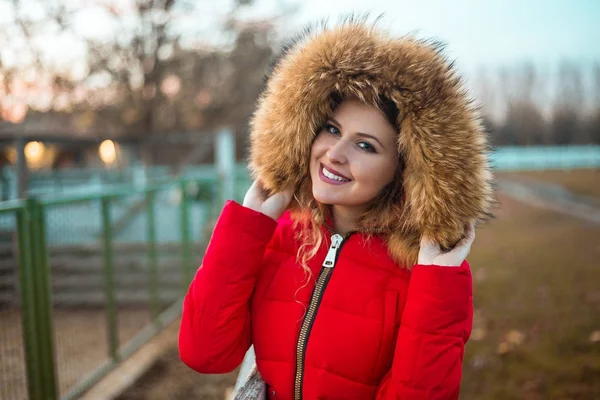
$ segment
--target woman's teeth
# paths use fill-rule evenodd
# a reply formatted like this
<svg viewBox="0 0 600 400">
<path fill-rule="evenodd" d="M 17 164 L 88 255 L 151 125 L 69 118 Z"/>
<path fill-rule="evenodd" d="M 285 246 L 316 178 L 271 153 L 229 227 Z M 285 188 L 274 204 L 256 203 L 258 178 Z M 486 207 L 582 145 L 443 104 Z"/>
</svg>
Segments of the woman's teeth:
<svg viewBox="0 0 600 400">
<path fill-rule="evenodd" d="M 350 181 L 347 179 L 334 174 L 326 169 L 324 166 L 322 170 L 323 173 L 327 178 L 339 181 Z"/>
</svg>

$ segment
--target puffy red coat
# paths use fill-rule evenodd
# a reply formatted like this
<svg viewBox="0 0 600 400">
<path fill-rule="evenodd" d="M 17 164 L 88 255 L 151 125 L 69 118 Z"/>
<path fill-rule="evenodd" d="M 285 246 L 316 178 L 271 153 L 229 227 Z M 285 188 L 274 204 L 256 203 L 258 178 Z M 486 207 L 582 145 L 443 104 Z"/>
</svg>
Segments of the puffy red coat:
<svg viewBox="0 0 600 400">
<path fill-rule="evenodd" d="M 235 369 L 241 362 L 250 345 L 254 345 L 258 369 L 267 384 L 270 398 L 285 399 L 458 399 L 464 346 L 470 334 L 472 323 L 472 283 L 470 269 L 466 261 L 459 267 L 444 267 L 432 265 L 415 265 L 410 271 L 391 260 L 383 238 L 375 237 L 368 240 L 359 233 L 352 234 L 335 249 L 332 267 L 323 267 L 331 244 L 330 236 L 309 264 L 312 274 L 307 284 L 303 269 L 295 262 L 299 244 L 288 212 L 277 222 L 262 214 L 231 201 L 226 204 L 214 231 L 204 259 L 185 297 L 179 340 L 180 357 L 190 367 L 201 373 L 224 373 Z"/>
</svg>

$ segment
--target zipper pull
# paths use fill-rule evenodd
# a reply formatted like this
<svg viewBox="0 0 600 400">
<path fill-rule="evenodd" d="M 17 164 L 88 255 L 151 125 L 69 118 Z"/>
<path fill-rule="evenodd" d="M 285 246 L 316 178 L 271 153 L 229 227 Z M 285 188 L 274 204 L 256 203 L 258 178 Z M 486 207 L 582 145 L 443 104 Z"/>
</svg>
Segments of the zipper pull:
<svg viewBox="0 0 600 400">
<path fill-rule="evenodd" d="M 343 240 L 342 236 L 338 234 L 334 234 L 331 238 L 331 244 L 326 257 L 323 263 L 322 267 L 330 268 L 334 267 L 336 256 L 340 246 Z"/>
</svg>

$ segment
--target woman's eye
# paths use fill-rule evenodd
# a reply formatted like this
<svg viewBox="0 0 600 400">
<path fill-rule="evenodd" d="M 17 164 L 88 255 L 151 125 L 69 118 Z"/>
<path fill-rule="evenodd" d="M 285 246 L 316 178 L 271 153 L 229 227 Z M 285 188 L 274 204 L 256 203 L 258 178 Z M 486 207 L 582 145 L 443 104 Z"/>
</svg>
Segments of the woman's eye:
<svg viewBox="0 0 600 400">
<path fill-rule="evenodd" d="M 369 152 L 374 153 L 376 152 L 374 146 L 367 142 L 362 141 L 357 143 L 357 145 L 362 149 Z"/>
<path fill-rule="evenodd" d="M 330 124 L 326 124 L 325 127 L 326 130 L 330 133 L 335 135 L 339 135 L 340 133 L 340 131 L 334 126 Z"/>
</svg>

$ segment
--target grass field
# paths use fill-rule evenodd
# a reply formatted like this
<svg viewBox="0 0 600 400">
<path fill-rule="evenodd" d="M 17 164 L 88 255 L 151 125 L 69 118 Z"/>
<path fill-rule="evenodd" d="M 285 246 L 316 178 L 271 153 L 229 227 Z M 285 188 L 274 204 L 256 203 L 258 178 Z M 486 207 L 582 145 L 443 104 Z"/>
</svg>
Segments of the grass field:
<svg viewBox="0 0 600 400">
<path fill-rule="evenodd" d="M 475 286 L 475 304 L 476 312 L 473 335 L 467 346 L 461 399 L 532 399 L 600 399 L 600 338 L 596 338 L 600 329 L 600 225 L 595 225 L 557 213 L 527 206 L 501 196 L 502 207 L 498 212 L 498 219 L 477 231 L 477 238 L 469 259 L 473 267 Z"/>
<path fill-rule="evenodd" d="M 558 213 L 528 206 L 501 195 L 497 219 L 479 229 L 469 260 L 473 268 L 475 291 L 475 317 L 473 335 L 467 346 L 461 395 L 461 400 L 509 400 L 516 399 L 535 400 L 600 399 L 600 225 L 589 223 Z M 120 400 L 157 399 L 223 399 L 225 389 L 234 383 L 234 375 L 218 376 L 200 376 L 182 365 L 174 348 L 137 385 L 122 396 Z M 574 174 L 570 187 L 584 194 L 600 196 L 600 188 L 587 188 L 600 174 L 589 170 L 580 177 Z M 565 179 L 563 173 L 544 174 L 554 180 Z"/>
</svg>

